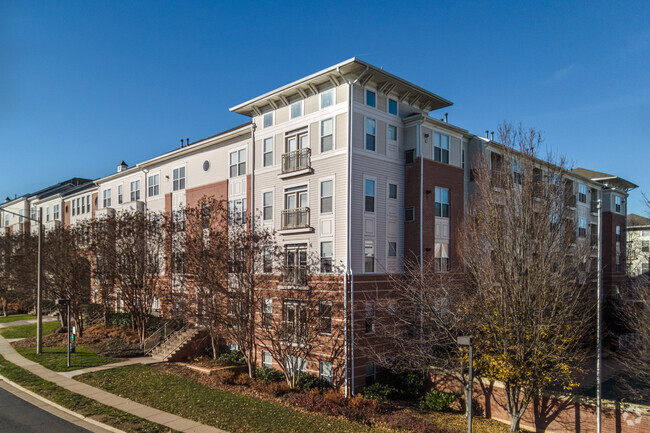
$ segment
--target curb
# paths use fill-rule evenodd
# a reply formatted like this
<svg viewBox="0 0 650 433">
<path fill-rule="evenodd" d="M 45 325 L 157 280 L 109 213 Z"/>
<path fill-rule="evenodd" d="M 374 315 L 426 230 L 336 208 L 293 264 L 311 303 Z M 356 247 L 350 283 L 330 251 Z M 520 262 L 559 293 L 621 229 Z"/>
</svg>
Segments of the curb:
<svg viewBox="0 0 650 433">
<path fill-rule="evenodd" d="M 100 422 L 88 417 L 82 415 L 60 405 L 49 400 L 44 397 L 25 388 L 1 375 L 0 376 L 0 380 L 1 380 L 27 394 L 57 409 L 73 416 L 79 419 L 107 430 L 116 433 L 126 433 L 124 431 Z"/>
</svg>

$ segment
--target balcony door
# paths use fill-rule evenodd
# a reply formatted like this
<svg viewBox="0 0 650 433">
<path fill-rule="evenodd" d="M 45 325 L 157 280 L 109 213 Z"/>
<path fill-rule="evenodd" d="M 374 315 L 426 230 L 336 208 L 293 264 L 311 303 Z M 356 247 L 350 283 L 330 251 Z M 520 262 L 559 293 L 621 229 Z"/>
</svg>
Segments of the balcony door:
<svg viewBox="0 0 650 433">
<path fill-rule="evenodd" d="M 286 269 L 284 277 L 285 284 L 305 285 L 307 277 L 307 248 L 306 244 L 291 244 L 286 246 Z"/>
<path fill-rule="evenodd" d="M 286 143 L 286 147 L 285 152 L 287 153 L 296 151 L 302 149 L 308 148 L 309 146 L 307 132 L 302 133 L 287 137 Z"/>
<path fill-rule="evenodd" d="M 300 187 L 295 189 L 293 188 L 289 190 L 285 193 L 285 209 L 295 209 L 308 207 L 308 198 L 307 191 L 305 187 Z"/>
</svg>

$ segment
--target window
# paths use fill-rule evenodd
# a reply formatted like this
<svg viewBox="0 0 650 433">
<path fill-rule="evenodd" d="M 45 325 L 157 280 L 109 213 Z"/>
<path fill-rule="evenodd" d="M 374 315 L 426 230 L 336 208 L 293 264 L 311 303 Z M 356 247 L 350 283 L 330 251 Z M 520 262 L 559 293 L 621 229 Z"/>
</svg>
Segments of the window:
<svg viewBox="0 0 650 433">
<path fill-rule="evenodd" d="M 202 229 L 204 230 L 208 230 L 209 232 L 210 226 L 210 222 L 211 214 L 210 205 L 208 204 L 202 204 L 201 209 L 201 219 Z"/>
<path fill-rule="evenodd" d="M 103 190 L 103 207 L 106 208 L 111 206 L 111 188 Z M 55 205 L 55 213 L 56 215 L 58 209 L 58 205 Z M 59 217 L 55 216 L 55 220 Z"/>
<path fill-rule="evenodd" d="M 368 386 L 374 383 L 376 379 L 376 368 L 374 363 L 373 362 L 370 362 L 366 363 L 366 384 L 364 385 Z"/>
<path fill-rule="evenodd" d="M 647 253 L 650 252 L 650 241 L 642 241 L 642 245 L 641 250 L 643 253 Z"/>
<path fill-rule="evenodd" d="M 82 199 L 78 198 L 76 200 L 76 213 L 78 216 L 81 212 L 81 200 Z"/>
<path fill-rule="evenodd" d="M 172 274 L 183 275 L 185 274 L 185 251 L 174 251 L 172 254 Z"/>
<path fill-rule="evenodd" d="M 320 97 L 321 109 L 331 106 L 334 102 L 334 90 L 332 89 L 325 92 L 321 93 Z"/>
<path fill-rule="evenodd" d="M 86 213 L 86 202 L 84 197 L 81 197 L 81 214 Z M 36 209 L 32 209 L 33 218 L 34 217 L 36 216 Z"/>
<path fill-rule="evenodd" d="M 328 213 L 332 212 L 333 206 L 333 180 L 328 180 L 320 182 L 320 213 Z"/>
<path fill-rule="evenodd" d="M 321 152 L 325 152 L 329 151 L 333 149 L 333 119 L 332 118 L 321 121 Z"/>
<path fill-rule="evenodd" d="M 398 112 L 398 106 L 397 101 L 389 98 L 388 101 L 388 111 L 389 113 L 397 116 Z"/>
<path fill-rule="evenodd" d="M 293 103 L 290 107 L 290 115 L 291 119 L 293 119 L 301 116 L 302 114 L 302 101 L 300 101 Z"/>
<path fill-rule="evenodd" d="M 586 237 L 587 231 L 587 223 L 585 218 L 579 218 L 578 221 L 578 236 L 581 237 Z M 617 232 L 619 232 L 619 227 L 617 227 Z M 619 235 L 617 233 L 617 239 Z"/>
<path fill-rule="evenodd" d="M 650 273 L 650 263 L 642 263 L 641 266 L 641 272 L 644 276 L 645 275 Z"/>
<path fill-rule="evenodd" d="M 522 175 L 521 164 L 517 160 L 513 160 L 513 180 L 515 184 L 519 184 L 520 186 L 522 183 Z"/>
<path fill-rule="evenodd" d="M 397 199 L 397 185 L 395 184 L 389 183 L 388 186 L 388 198 L 391 199 Z"/>
<path fill-rule="evenodd" d="M 271 137 L 264 139 L 263 146 L 263 166 L 266 167 L 273 165 L 273 139 L 274 138 Z"/>
<path fill-rule="evenodd" d="M 411 222 L 415 221 L 415 213 L 413 205 L 405 208 L 405 222 Z"/>
<path fill-rule="evenodd" d="M 436 132 L 434 135 L 434 160 L 445 163 L 449 163 L 449 136 L 447 135 Z"/>
<path fill-rule="evenodd" d="M 374 241 L 365 241 L 364 250 L 364 272 L 370 273 L 375 271 L 375 260 Z"/>
<path fill-rule="evenodd" d="M 306 372 L 306 360 L 301 357 L 297 357 L 290 355 L 288 355 L 285 360 L 286 368 L 287 366 L 287 371 L 291 375 L 297 374 L 298 375 Z"/>
<path fill-rule="evenodd" d="M 58 220 L 60 217 L 60 208 L 58 204 L 57 204 L 53 206 L 53 218 L 54 220 Z M 109 191 L 109 195 L 108 193 L 109 199 L 109 205 L 107 206 L 110 206 L 110 188 Z"/>
<path fill-rule="evenodd" d="M 366 135 L 365 146 L 366 150 L 375 151 L 376 127 L 376 121 L 370 118 L 366 118 L 365 127 Z"/>
<path fill-rule="evenodd" d="M 331 273 L 332 271 L 333 241 L 326 241 L 321 243 L 320 260 L 320 269 L 321 273 Z"/>
<path fill-rule="evenodd" d="M 19 223 L 22 223 L 23 221 L 24 211 L 25 210 L 21 209 L 19 211 Z M 74 199 L 73 201 L 73 216 L 74 214 Z"/>
<path fill-rule="evenodd" d="M 268 246 L 264 248 L 263 257 L 263 272 L 266 273 L 271 273 L 273 269 L 273 247 L 268 247 Z"/>
<path fill-rule="evenodd" d="M 30 213 L 32 215 L 30 215 L 32 219 L 38 219 L 37 214 L 37 209 L 36 207 L 32 207 Z"/>
<path fill-rule="evenodd" d="M 10 216 L 9 214 L 5 214 L 5 221 L 4 226 L 7 227 L 9 226 Z"/>
<path fill-rule="evenodd" d="M 136 201 L 140 200 L 140 180 L 134 180 L 136 181 L 131 181 L 130 186 L 130 197 L 131 201 Z"/>
<path fill-rule="evenodd" d="M 375 181 L 370 179 L 365 179 L 365 212 L 375 212 Z"/>
<path fill-rule="evenodd" d="M 415 154 L 413 149 L 411 149 L 405 151 L 405 163 L 409 164 L 414 162 L 414 158 Z"/>
<path fill-rule="evenodd" d="M 247 220 L 247 198 L 241 198 L 243 199 L 231 200 L 229 202 L 229 212 L 231 223 L 238 225 L 246 224 Z"/>
<path fill-rule="evenodd" d="M 397 249 L 397 243 L 395 242 L 390 242 L 389 240 L 388 245 L 388 256 L 391 257 L 396 257 Z"/>
<path fill-rule="evenodd" d="M 642 237 L 650 237 L 650 230 L 642 230 Z"/>
<path fill-rule="evenodd" d="M 173 169 L 173 191 L 177 191 L 186 189 L 185 188 L 185 167 L 184 166 Z"/>
<path fill-rule="evenodd" d="M 50 209 L 48 206 L 46 209 L 46 221 L 50 222 Z"/>
<path fill-rule="evenodd" d="M 621 228 L 620 226 L 616 226 L 615 230 L 616 236 L 616 242 L 620 242 L 621 240 Z M 585 220 L 585 224 L 586 226 L 586 222 Z"/>
<path fill-rule="evenodd" d="M 269 221 L 273 219 L 273 191 L 263 192 L 263 221 Z"/>
<path fill-rule="evenodd" d="M 285 274 L 283 280 L 285 284 L 303 286 L 307 285 L 307 249 L 306 244 L 290 244 L 285 247 Z"/>
<path fill-rule="evenodd" d="M 186 214 L 184 210 L 176 210 L 172 212 L 172 226 L 173 232 L 180 232 L 185 231 Z"/>
<path fill-rule="evenodd" d="M 435 217 L 449 217 L 449 189 L 436 187 L 435 190 Z"/>
<path fill-rule="evenodd" d="M 461 149 L 461 168 L 465 169 L 465 149 Z"/>
<path fill-rule="evenodd" d="M 622 202 L 621 197 L 617 197 L 619 196 L 615 197 L 615 211 L 619 213 L 621 212 L 622 204 Z"/>
<path fill-rule="evenodd" d="M 327 334 L 331 334 L 332 316 L 332 301 L 320 301 L 319 306 L 320 330 L 321 333 Z"/>
<path fill-rule="evenodd" d="M 439 271 L 445 272 L 449 270 L 449 264 L 448 243 L 435 243 L 435 247 L 434 256 L 438 272 Z"/>
<path fill-rule="evenodd" d="M 366 90 L 366 105 L 370 106 L 371 107 L 376 107 L 376 96 L 375 92 L 368 90 Z"/>
<path fill-rule="evenodd" d="M 587 201 L 587 188 L 585 184 L 579 184 L 578 187 L 578 201 L 582 203 L 586 203 Z"/>
<path fill-rule="evenodd" d="M 246 149 L 239 149 L 241 150 L 231 152 L 229 156 L 230 168 L 230 178 L 241 176 L 246 174 Z"/>
<path fill-rule="evenodd" d="M 272 368 L 272 357 L 269 351 L 263 351 L 262 354 L 262 361 L 263 367 Z"/>
<path fill-rule="evenodd" d="M 397 127 L 392 125 L 388 125 L 387 134 L 387 136 L 388 140 L 397 141 Z"/>
<path fill-rule="evenodd" d="M 148 196 L 151 197 L 159 195 L 159 174 L 154 174 L 156 175 L 149 176 L 148 179 Z"/>
<path fill-rule="evenodd" d="M 333 386 L 333 371 L 332 362 L 322 361 L 320 361 L 320 377 L 323 381 L 325 383 L 329 386 Z"/>
<path fill-rule="evenodd" d="M 86 197 L 86 207 L 88 212 L 91 212 L 91 196 L 89 195 L 87 196 Z"/>
<path fill-rule="evenodd" d="M 263 127 L 265 128 L 269 127 L 273 125 L 273 112 L 268 113 L 264 114 L 263 119 Z"/>
<path fill-rule="evenodd" d="M 365 333 L 370 334 L 375 332 L 375 305 L 373 301 L 367 301 L 365 305 Z"/>
<path fill-rule="evenodd" d="M 263 298 L 262 313 L 262 325 L 265 327 L 270 327 L 272 324 L 272 299 L 270 298 Z"/>
<path fill-rule="evenodd" d="M 121 185 L 118 185 L 118 204 L 122 204 L 123 202 L 123 185 L 119 184 Z"/>
<path fill-rule="evenodd" d="M 302 129 L 290 132 L 286 134 L 285 151 L 287 153 L 296 151 L 302 149 L 309 148 L 308 134 L 306 129 Z"/>
</svg>

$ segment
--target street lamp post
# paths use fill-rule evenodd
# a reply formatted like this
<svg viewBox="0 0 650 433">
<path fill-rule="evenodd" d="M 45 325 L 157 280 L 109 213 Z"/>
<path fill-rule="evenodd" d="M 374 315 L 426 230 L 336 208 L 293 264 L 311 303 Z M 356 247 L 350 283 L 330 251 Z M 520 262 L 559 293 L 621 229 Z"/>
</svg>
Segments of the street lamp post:
<svg viewBox="0 0 650 433">
<path fill-rule="evenodd" d="M 468 433 L 472 433 L 472 408 L 473 386 L 473 348 L 471 342 L 472 336 L 458 336 L 457 339 L 457 343 L 460 345 L 469 347 L 469 377 L 468 381 L 469 389 L 469 394 L 467 403 L 468 419 Z"/>
<path fill-rule="evenodd" d="M 31 221 L 39 223 L 38 240 L 37 277 L 37 294 L 36 298 L 37 306 L 37 342 L 36 353 L 41 355 L 42 351 L 42 284 L 42 240 L 43 234 L 42 213 L 42 209 L 39 210 L 39 215 L 38 219 L 19 214 L 2 208 L 2 212 L 3 212 L 24 218 Z"/>
<path fill-rule="evenodd" d="M 601 420 L 602 418 L 602 356 L 602 298 L 603 296 L 602 281 L 602 198 L 597 201 L 598 221 L 598 259 L 597 295 L 597 366 L 596 370 L 597 392 L 597 433 L 602 433 L 602 428 Z"/>
</svg>

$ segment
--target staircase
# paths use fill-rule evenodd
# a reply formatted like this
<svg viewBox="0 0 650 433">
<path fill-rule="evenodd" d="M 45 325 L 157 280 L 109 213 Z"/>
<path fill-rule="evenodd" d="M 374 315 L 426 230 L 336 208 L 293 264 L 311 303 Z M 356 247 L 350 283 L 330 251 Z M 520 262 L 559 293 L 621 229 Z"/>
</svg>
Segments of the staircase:
<svg viewBox="0 0 650 433">
<path fill-rule="evenodd" d="M 160 362 L 173 361 L 185 358 L 197 350 L 201 342 L 199 340 L 204 337 L 204 333 L 202 329 L 194 327 L 189 324 L 171 333 L 158 344 L 149 350 L 145 354 Z"/>
</svg>

